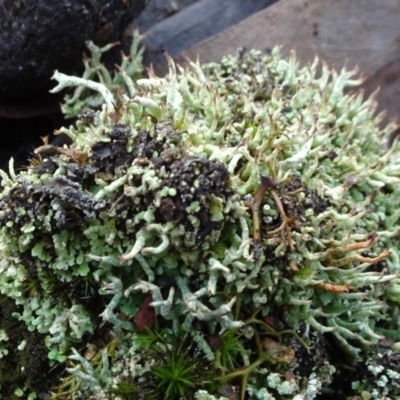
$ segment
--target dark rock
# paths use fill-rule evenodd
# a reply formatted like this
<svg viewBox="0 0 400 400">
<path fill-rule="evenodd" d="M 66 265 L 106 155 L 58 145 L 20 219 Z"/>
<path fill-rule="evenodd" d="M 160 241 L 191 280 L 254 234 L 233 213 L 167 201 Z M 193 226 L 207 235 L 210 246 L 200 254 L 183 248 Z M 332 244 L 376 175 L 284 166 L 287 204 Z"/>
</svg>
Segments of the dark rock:
<svg viewBox="0 0 400 400">
<path fill-rule="evenodd" d="M 124 29 L 144 7 L 147 0 L 0 0 L 0 99 L 20 98 L 48 90 L 54 83 L 49 80 L 56 68 L 65 73 L 73 73 L 81 63 L 85 40 L 92 40 L 97 44 L 102 45 L 117 40 Z"/>
</svg>

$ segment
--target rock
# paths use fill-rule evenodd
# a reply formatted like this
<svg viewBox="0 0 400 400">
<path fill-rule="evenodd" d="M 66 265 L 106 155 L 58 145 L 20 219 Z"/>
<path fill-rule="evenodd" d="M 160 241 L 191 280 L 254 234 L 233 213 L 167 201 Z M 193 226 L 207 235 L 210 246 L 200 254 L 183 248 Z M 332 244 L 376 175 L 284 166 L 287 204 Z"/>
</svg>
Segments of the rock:
<svg viewBox="0 0 400 400">
<path fill-rule="evenodd" d="M 100 45 L 116 41 L 124 29 L 139 13 L 144 7 L 147 0 L 2 0 L 0 10 L 0 100 L 16 98 L 25 98 L 40 92 L 46 91 L 54 84 L 49 80 L 55 69 L 68 73 L 73 73 L 81 63 L 85 40 L 91 40 Z"/>
</svg>

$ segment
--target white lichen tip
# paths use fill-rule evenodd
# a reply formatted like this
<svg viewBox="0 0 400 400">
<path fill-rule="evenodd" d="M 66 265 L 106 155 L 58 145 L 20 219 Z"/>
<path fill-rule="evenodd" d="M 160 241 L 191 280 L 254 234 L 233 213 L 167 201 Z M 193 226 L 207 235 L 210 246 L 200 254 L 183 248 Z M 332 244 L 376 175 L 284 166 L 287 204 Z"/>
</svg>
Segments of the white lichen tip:
<svg viewBox="0 0 400 400">
<path fill-rule="evenodd" d="M 131 250 L 127 253 L 121 256 L 120 259 L 121 262 L 126 261 L 133 258 L 140 253 L 140 251 L 144 248 L 145 244 L 146 235 L 144 230 L 140 230 L 137 235 L 137 237 L 136 241 Z"/>
<path fill-rule="evenodd" d="M 162 241 L 159 246 L 155 247 L 147 247 L 142 249 L 141 252 L 143 254 L 149 253 L 154 254 L 159 254 L 167 249 L 169 245 L 169 239 L 167 235 L 163 233 L 161 233 L 161 239 Z"/>
<path fill-rule="evenodd" d="M 114 98 L 112 94 L 108 88 L 104 85 L 90 80 L 73 76 L 69 76 L 59 72 L 55 71 L 51 79 L 58 80 L 58 85 L 49 92 L 55 93 L 60 91 L 68 87 L 72 87 L 83 86 L 98 92 L 103 96 L 108 112 L 113 112 L 115 108 L 114 105 L 116 103 Z"/>
</svg>

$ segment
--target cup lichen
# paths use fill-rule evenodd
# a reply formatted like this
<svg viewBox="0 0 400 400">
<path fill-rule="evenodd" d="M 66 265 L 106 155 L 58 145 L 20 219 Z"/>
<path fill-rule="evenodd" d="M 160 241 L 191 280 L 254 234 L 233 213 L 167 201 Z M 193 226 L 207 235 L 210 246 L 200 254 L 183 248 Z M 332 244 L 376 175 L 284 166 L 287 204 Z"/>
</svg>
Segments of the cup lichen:
<svg viewBox="0 0 400 400">
<path fill-rule="evenodd" d="M 56 73 L 57 91 L 67 86 L 78 86 L 73 95 L 67 99 L 64 111 L 74 115 L 85 106 L 100 103 L 84 91 L 93 88 L 103 100 L 101 110 L 83 110 L 74 126 L 59 130 L 72 139 L 72 146 L 57 147 L 46 143 L 36 150 L 36 159 L 26 171 L 1 173 L 0 220 L 0 291 L 19 307 L 14 317 L 42 335 L 52 364 L 68 363 L 67 373 L 58 387 L 53 389 L 53 398 L 106 399 L 151 398 L 164 385 L 169 399 L 229 399 L 235 387 L 239 399 L 315 399 L 321 390 L 331 384 L 335 372 L 334 359 L 318 349 L 325 340 L 342 352 L 342 363 L 356 363 L 369 355 L 384 336 L 398 341 L 400 292 L 399 257 L 400 150 L 396 144 L 388 150 L 382 145 L 393 127 L 380 129 L 373 96 L 364 102 L 361 94 L 346 94 L 344 90 L 359 83 L 352 71 L 333 72 L 317 61 L 301 69 L 293 56 L 282 60 L 277 47 L 266 56 L 255 50 L 223 58 L 222 63 L 205 65 L 192 62 L 178 68 L 168 56 L 169 74 L 161 78 L 149 71 L 149 78 L 133 80 L 138 62 L 136 41 L 131 55 L 113 76 L 100 65 L 100 50 L 91 45 L 96 57 L 85 61 L 86 69 L 83 79 Z M 94 83 L 94 71 L 98 71 L 99 81 Z M 29 393 L 32 387 L 15 388 Z M 306 368 L 311 357 L 315 365 Z"/>
</svg>

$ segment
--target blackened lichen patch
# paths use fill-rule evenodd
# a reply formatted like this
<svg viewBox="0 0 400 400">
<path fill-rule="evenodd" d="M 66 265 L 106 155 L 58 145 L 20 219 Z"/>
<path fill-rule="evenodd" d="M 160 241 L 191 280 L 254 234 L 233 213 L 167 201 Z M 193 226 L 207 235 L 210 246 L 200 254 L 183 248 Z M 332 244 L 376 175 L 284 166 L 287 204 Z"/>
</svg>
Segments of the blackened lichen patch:
<svg viewBox="0 0 400 400">
<path fill-rule="evenodd" d="M 78 184 L 82 191 L 89 193 L 91 186 L 95 184 L 95 175 L 98 169 L 89 164 L 81 165 L 76 164 L 78 163 L 69 163 L 67 164 L 62 164 L 61 169 L 63 177 L 64 176 L 70 181 L 74 183 Z"/>
<path fill-rule="evenodd" d="M 97 143 L 92 146 L 92 152 L 89 161 L 100 175 L 106 179 L 112 176 L 114 179 L 126 172 L 133 165 L 154 171 L 151 175 L 158 183 L 155 187 L 144 185 L 150 187 L 139 192 L 132 198 L 121 191 L 114 197 L 112 202 L 118 200 L 114 205 L 118 226 L 122 228 L 126 219 L 133 218 L 138 214 L 150 208 L 154 210 L 155 222 L 159 223 L 172 222 L 183 225 L 184 231 L 192 238 L 185 244 L 196 247 L 207 239 L 213 231 L 220 230 L 223 225 L 223 221 L 213 221 L 212 208 L 217 200 L 224 204 L 233 193 L 228 186 L 229 173 L 225 165 L 217 160 L 210 160 L 205 156 L 198 157 L 185 155 L 184 151 L 179 145 L 182 133 L 173 128 L 171 121 L 167 120 L 156 124 L 151 131 L 138 131 L 133 138 L 132 151 L 128 152 L 128 143 L 132 138 L 132 132 L 129 126 L 119 124 L 115 125 L 109 136 L 110 141 Z M 143 174 L 128 174 L 127 186 L 134 188 L 143 186 Z M 159 194 L 164 191 L 163 195 Z"/>
<path fill-rule="evenodd" d="M 312 208 L 315 216 L 323 212 L 328 208 L 329 204 L 328 200 L 318 195 L 316 191 L 306 186 L 302 181 L 301 177 L 297 176 L 293 176 L 288 184 L 284 186 L 284 195 L 282 201 L 287 211 L 290 216 L 296 216 L 299 221 L 304 217 L 304 213 L 308 208 Z M 305 196 L 301 202 L 297 201 L 295 193 L 303 192 Z"/>
<path fill-rule="evenodd" d="M 46 159 L 36 167 L 34 168 L 34 172 L 40 175 L 43 174 L 51 174 L 55 172 L 57 170 L 58 166 L 51 158 L 50 159 Z"/>
<path fill-rule="evenodd" d="M 210 210 L 212 202 L 210 196 L 213 195 L 225 203 L 231 194 L 227 182 L 228 182 L 229 174 L 225 166 L 220 162 L 216 160 L 209 160 L 205 158 L 187 157 L 175 161 L 167 167 L 171 172 L 169 176 L 163 181 L 161 186 L 171 188 L 176 192 L 176 196 L 164 198 L 159 209 L 158 218 L 161 222 L 165 222 L 169 220 L 184 221 L 185 227 L 189 232 L 193 232 L 196 228 L 190 222 L 188 209 L 193 202 L 198 202 L 197 210 L 192 212 L 191 215 L 195 216 L 199 223 L 196 236 L 197 242 L 201 242 L 206 238 L 209 233 L 215 229 L 220 228 L 221 224 L 214 221 L 210 221 L 212 214 Z"/>
<path fill-rule="evenodd" d="M 97 168 L 101 172 L 103 172 L 115 174 L 118 168 L 125 167 L 131 163 L 134 159 L 135 155 L 131 153 L 128 153 L 127 148 L 128 140 L 132 134 L 131 129 L 128 125 L 116 124 L 109 136 L 110 141 L 95 143 L 92 147 L 92 153 L 90 159 L 93 166 Z"/>
<path fill-rule="evenodd" d="M 29 184 L 25 182 L 18 187 L 12 189 L 8 195 L 0 202 L 0 206 L 3 210 L 0 220 L 1 223 L 13 222 L 15 230 L 29 223 L 34 223 L 38 231 L 42 230 L 44 220 L 51 210 L 54 215 L 51 219 L 51 223 L 56 230 L 68 229 L 72 229 L 80 225 L 84 218 L 94 218 L 99 211 L 105 206 L 105 203 L 97 200 L 92 196 L 84 192 L 78 183 L 76 183 L 64 177 L 60 176 L 44 184 Z M 19 211 L 24 208 L 23 214 Z"/>
<path fill-rule="evenodd" d="M 151 131 L 141 131 L 136 137 L 134 141 L 134 150 L 135 158 L 144 158 L 151 159 L 155 162 L 164 152 L 168 152 L 180 143 L 181 137 L 181 133 L 174 129 L 170 120 L 158 122 Z"/>
</svg>

